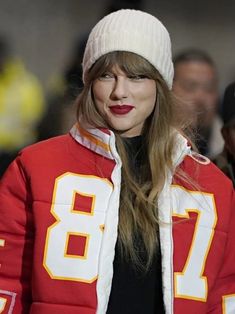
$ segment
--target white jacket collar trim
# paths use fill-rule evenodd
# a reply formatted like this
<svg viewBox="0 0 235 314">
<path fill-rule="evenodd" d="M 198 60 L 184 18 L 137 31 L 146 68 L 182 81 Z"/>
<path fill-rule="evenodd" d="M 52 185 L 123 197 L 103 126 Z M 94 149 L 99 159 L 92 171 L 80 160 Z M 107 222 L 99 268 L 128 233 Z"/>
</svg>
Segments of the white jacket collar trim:
<svg viewBox="0 0 235 314">
<path fill-rule="evenodd" d="M 90 128 L 84 129 L 77 123 L 71 128 L 70 133 L 74 139 L 82 145 L 91 150 L 97 153 L 110 159 L 115 160 L 112 150 L 110 146 L 111 137 L 113 137 L 113 132 L 107 129 L 104 130 L 95 128 Z M 187 141 L 179 132 L 175 131 L 177 133 L 176 137 L 177 141 L 175 144 L 176 148 L 173 156 L 173 160 L 174 168 L 178 166 L 184 158 L 186 154 L 190 152 L 191 148 L 187 143 Z"/>
<path fill-rule="evenodd" d="M 112 153 L 111 146 L 110 148 L 110 143 L 112 132 L 108 130 L 108 134 L 103 131 L 99 129 L 93 128 L 86 129 L 82 128 L 79 124 L 75 124 L 70 131 L 70 133 L 75 140 L 83 146 L 98 154 L 99 154 L 113 160 L 115 159 Z"/>
</svg>

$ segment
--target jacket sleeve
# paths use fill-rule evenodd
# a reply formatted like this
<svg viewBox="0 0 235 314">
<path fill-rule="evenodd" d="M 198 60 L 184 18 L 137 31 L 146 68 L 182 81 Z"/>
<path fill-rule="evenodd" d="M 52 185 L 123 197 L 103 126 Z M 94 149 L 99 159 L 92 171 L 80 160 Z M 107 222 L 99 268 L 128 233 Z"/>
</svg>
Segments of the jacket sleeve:
<svg viewBox="0 0 235 314">
<path fill-rule="evenodd" d="M 31 286 L 30 288 L 33 248 L 33 234 L 30 192 L 27 188 L 27 182 L 23 170 L 19 156 L 10 166 L 1 180 L 0 185 L 0 313 L 28 313 L 31 300 Z"/>
<path fill-rule="evenodd" d="M 235 194 L 233 190 L 231 200 L 232 198 L 231 205 L 231 216 L 227 238 L 227 242 L 226 246 L 225 253 L 218 278 L 209 298 L 209 308 L 208 313 L 213 314 L 235 314 Z"/>
</svg>

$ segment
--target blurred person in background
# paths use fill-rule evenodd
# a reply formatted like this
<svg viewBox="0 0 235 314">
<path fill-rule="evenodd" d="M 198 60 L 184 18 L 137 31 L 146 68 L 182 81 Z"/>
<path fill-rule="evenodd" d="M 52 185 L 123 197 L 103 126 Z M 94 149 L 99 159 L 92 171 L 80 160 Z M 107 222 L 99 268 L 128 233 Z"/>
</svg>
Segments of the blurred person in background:
<svg viewBox="0 0 235 314">
<path fill-rule="evenodd" d="M 6 38 L 0 35 L 0 176 L 1 176 L 10 162 L 21 148 L 35 141 L 36 139 L 36 125 L 41 117 L 44 110 L 44 98 L 42 89 L 36 77 L 26 70 L 22 61 L 12 55 Z"/>
<path fill-rule="evenodd" d="M 232 180 L 235 188 L 235 82 L 232 82 L 225 90 L 221 111 L 222 110 L 223 123 L 224 122 L 221 132 L 225 143 L 223 151 L 216 157 L 214 161 L 219 168 Z"/>
<path fill-rule="evenodd" d="M 200 153 L 209 157 L 212 158 L 218 154 L 223 149 L 223 139 L 220 131 L 222 126 L 222 122 L 218 112 L 219 99 L 218 78 L 215 64 L 211 57 L 206 52 L 196 49 L 191 49 L 183 51 L 174 57 L 174 64 L 175 72 L 174 77 L 173 90 L 178 98 L 184 102 L 184 114 L 188 115 L 189 123 L 191 123 L 194 130 L 196 144 Z"/>
</svg>

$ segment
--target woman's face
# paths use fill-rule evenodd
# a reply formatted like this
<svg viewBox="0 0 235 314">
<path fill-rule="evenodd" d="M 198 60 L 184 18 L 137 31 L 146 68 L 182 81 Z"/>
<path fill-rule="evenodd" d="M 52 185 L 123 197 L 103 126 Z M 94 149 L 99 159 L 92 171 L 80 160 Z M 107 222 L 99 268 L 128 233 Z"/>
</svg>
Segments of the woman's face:
<svg viewBox="0 0 235 314">
<path fill-rule="evenodd" d="M 117 131 L 124 137 L 132 137 L 140 135 L 145 121 L 150 115 L 155 107 L 157 91 L 156 90 L 156 84 L 154 80 L 143 76 L 129 76 L 122 71 L 118 66 L 113 66 L 111 70 L 106 72 L 93 82 L 92 90 L 95 103 L 99 112 L 111 127 Z"/>
</svg>

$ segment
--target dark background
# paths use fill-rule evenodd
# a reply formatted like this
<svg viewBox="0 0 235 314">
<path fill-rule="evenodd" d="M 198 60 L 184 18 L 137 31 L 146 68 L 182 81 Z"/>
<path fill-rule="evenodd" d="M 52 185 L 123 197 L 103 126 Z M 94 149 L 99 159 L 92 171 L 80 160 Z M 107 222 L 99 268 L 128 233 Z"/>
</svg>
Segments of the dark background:
<svg viewBox="0 0 235 314">
<path fill-rule="evenodd" d="M 108 4 L 107 0 L 0 0 L 0 32 L 6 35 L 10 39 L 14 52 L 22 58 L 30 70 L 35 73 L 46 88 L 52 76 L 62 72 L 70 55 L 75 40 L 88 31 L 103 15 Z M 170 1 L 164 0 L 147 0 L 142 2 L 142 9 L 157 16 L 165 25 L 169 31 L 172 39 L 173 54 L 187 47 L 199 47 L 209 52 L 216 61 L 220 77 L 220 87 L 221 91 L 228 82 L 235 78 L 235 1 L 215 1 L 197 0 L 193 1 L 179 0 Z"/>
</svg>

